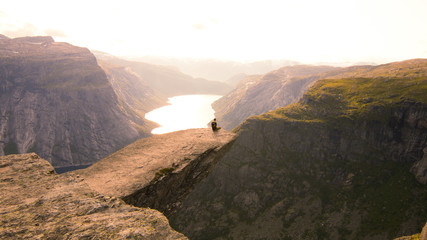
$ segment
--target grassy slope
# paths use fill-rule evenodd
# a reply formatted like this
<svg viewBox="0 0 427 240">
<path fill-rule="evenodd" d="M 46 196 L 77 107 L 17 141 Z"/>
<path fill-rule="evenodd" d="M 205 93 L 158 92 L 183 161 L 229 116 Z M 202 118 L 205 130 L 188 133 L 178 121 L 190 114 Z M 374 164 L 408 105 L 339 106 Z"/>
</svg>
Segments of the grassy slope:
<svg viewBox="0 0 427 240">
<path fill-rule="evenodd" d="M 302 100 L 288 107 L 279 109 L 256 117 L 261 119 L 282 118 L 298 121 L 329 121 L 339 119 L 354 119 L 370 117 L 376 117 L 372 114 L 372 110 L 378 107 L 396 107 L 404 101 L 419 102 L 427 104 L 427 59 L 422 59 L 382 65 L 375 67 L 357 67 L 350 71 L 336 75 L 327 79 L 319 80 L 304 96 Z"/>
</svg>

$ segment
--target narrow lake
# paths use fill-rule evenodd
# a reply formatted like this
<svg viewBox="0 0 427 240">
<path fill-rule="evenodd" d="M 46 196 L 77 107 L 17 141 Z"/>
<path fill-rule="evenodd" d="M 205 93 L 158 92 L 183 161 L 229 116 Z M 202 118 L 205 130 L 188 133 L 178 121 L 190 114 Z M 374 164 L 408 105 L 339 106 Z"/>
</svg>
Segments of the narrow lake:
<svg viewBox="0 0 427 240">
<path fill-rule="evenodd" d="M 162 126 L 152 130 L 152 134 L 161 134 L 180 130 L 196 128 L 207 128 L 209 123 L 214 117 L 214 111 L 211 106 L 212 103 L 221 97 L 220 95 L 184 95 L 182 96 L 176 96 L 168 99 L 169 105 L 158 108 L 150 112 L 146 113 L 145 118 L 157 123 Z"/>
</svg>

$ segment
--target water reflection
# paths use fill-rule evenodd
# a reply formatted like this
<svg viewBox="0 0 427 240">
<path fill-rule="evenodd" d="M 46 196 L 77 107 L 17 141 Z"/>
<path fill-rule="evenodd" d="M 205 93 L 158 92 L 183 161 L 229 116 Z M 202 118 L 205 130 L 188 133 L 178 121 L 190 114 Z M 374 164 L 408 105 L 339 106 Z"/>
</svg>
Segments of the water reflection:
<svg viewBox="0 0 427 240">
<path fill-rule="evenodd" d="M 169 103 L 172 105 L 165 106 L 154 110 L 148 113 L 146 113 L 145 118 L 161 125 L 161 127 L 152 130 L 152 134 L 161 134 L 181 130 L 195 128 L 206 128 L 208 123 L 214 118 L 214 111 L 211 106 L 211 104 L 222 96 L 216 95 L 183 95 L 169 98 Z"/>
</svg>

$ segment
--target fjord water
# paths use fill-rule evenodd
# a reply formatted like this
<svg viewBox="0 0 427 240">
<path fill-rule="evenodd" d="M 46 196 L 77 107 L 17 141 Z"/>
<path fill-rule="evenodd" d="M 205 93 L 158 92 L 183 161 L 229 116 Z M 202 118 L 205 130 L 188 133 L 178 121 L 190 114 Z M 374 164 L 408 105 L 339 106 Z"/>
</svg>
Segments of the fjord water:
<svg viewBox="0 0 427 240">
<path fill-rule="evenodd" d="M 161 126 L 152 130 L 152 134 L 161 134 L 180 130 L 196 128 L 204 128 L 208 127 L 208 123 L 214 118 L 214 111 L 211 106 L 212 103 L 221 97 L 220 95 L 183 95 L 169 98 L 169 105 L 158 108 L 150 112 L 146 113 L 145 118 L 157 123 Z"/>
</svg>

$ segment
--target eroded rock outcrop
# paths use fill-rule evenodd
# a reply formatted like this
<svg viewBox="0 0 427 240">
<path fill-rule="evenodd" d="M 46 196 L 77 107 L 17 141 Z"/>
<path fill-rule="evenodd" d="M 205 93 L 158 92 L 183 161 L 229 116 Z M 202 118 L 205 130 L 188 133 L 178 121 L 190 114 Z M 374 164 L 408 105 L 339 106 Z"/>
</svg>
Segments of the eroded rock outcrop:
<svg viewBox="0 0 427 240">
<path fill-rule="evenodd" d="M 0 239 L 133 239 L 188 239 L 183 235 L 176 232 L 170 227 L 167 219 L 161 212 L 148 208 L 140 208 L 129 205 L 124 202 L 143 207 L 153 207 L 170 214 L 179 204 L 182 198 L 190 192 L 194 185 L 206 177 L 213 167 L 229 149 L 235 140 L 235 135 L 224 131 L 213 132 L 208 129 L 192 129 L 152 137 L 140 140 L 126 147 L 86 169 L 58 175 L 50 164 L 35 154 L 10 155 L 0 157 L 0 232 Z"/>
<path fill-rule="evenodd" d="M 102 194 L 121 198 L 126 202 L 136 206 L 154 208 L 168 215 L 180 205 L 183 198 L 193 189 L 194 185 L 206 177 L 214 166 L 231 147 L 234 142 L 235 134 L 224 131 L 213 132 L 209 129 L 190 129 L 141 139 L 130 145 L 101 160 L 88 168 L 77 172 L 84 177 L 84 181 L 93 189 Z"/>
<path fill-rule="evenodd" d="M 126 204 L 118 198 L 105 196 L 95 192 L 85 183 L 82 177 L 74 173 L 70 173 L 66 175 L 59 175 L 55 173 L 53 167 L 45 160 L 41 159 L 35 154 L 23 154 L 21 155 L 10 155 L 0 157 L 0 187 L 1 191 L 0 200 L 0 239 L 130 239 L 187 239 L 185 236 L 171 229 L 165 216 L 156 210 L 133 207 Z"/>
</svg>

